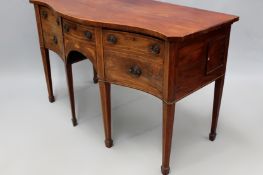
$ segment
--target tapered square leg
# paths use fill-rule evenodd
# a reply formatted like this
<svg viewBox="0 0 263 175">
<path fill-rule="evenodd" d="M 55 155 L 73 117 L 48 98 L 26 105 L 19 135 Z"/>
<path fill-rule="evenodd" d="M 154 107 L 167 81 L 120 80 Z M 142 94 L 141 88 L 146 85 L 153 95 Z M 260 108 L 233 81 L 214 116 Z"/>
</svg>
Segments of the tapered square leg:
<svg viewBox="0 0 263 175">
<path fill-rule="evenodd" d="M 72 64 L 68 63 L 65 63 L 65 68 L 67 81 L 68 87 L 69 98 L 71 107 L 72 116 L 72 120 L 73 126 L 77 126 L 78 124 L 75 112 L 75 103 L 74 94 L 73 81 L 72 68 Z"/>
<path fill-rule="evenodd" d="M 221 103 L 222 96 L 224 84 L 224 78 L 225 78 L 224 76 L 219 79 L 215 81 L 214 98 L 213 108 L 212 121 L 211 131 L 209 136 L 209 140 L 212 141 L 214 141 L 216 138 L 217 133 L 216 132 L 218 122 L 219 114 Z"/>
<path fill-rule="evenodd" d="M 101 102 L 103 114 L 103 119 L 105 135 L 105 143 L 106 147 L 111 148 L 113 145 L 113 141 L 111 137 L 111 98 L 110 93 L 111 86 L 110 84 L 106 82 L 101 82 L 100 80 L 99 84 L 101 97 Z"/>
<path fill-rule="evenodd" d="M 45 74 L 46 82 L 48 91 L 49 99 L 49 100 L 52 104 L 55 100 L 55 98 L 53 94 L 52 80 L 51 75 L 51 71 L 50 62 L 49 53 L 48 49 L 47 49 L 43 47 L 39 48 L 41 49 L 42 60 Z"/>
<path fill-rule="evenodd" d="M 170 157 L 172 141 L 173 130 L 174 118 L 175 108 L 175 104 L 167 104 L 163 102 L 163 157 L 161 170 L 163 175 L 168 175 L 170 171 L 170 167 L 169 165 L 170 161 Z"/>
<path fill-rule="evenodd" d="M 97 84 L 98 83 L 98 79 L 97 72 L 94 66 L 93 69 L 93 74 L 94 72 L 93 80 L 94 84 Z"/>
</svg>

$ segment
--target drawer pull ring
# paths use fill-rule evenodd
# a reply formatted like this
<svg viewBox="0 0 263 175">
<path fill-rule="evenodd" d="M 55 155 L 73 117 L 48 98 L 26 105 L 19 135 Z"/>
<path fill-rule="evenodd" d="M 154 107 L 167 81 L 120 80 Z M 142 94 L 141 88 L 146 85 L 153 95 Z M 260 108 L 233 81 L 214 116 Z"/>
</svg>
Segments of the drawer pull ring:
<svg viewBox="0 0 263 175">
<path fill-rule="evenodd" d="M 118 43 L 117 42 L 117 38 L 113 35 L 109 35 L 107 39 L 109 43 L 114 44 Z"/>
<path fill-rule="evenodd" d="M 47 19 L 48 17 L 48 13 L 46 11 L 42 11 L 42 15 L 43 19 Z"/>
<path fill-rule="evenodd" d="M 160 49 L 161 51 L 160 46 L 159 44 L 155 44 L 151 46 L 151 49 L 152 53 L 157 55 L 160 54 Z"/>
<path fill-rule="evenodd" d="M 63 25 L 64 32 L 68 33 L 70 29 L 69 25 L 68 24 L 64 24 L 64 27 Z"/>
<path fill-rule="evenodd" d="M 85 37 L 89 40 L 93 39 L 92 38 L 92 33 L 88 31 L 84 32 Z"/>
<path fill-rule="evenodd" d="M 136 65 L 137 66 L 132 66 L 129 70 L 129 72 L 133 75 L 137 77 L 140 77 L 142 73 L 142 71 L 140 67 Z"/>
<path fill-rule="evenodd" d="M 56 36 L 53 36 L 53 40 L 54 44 L 58 44 L 58 40 Z"/>
</svg>

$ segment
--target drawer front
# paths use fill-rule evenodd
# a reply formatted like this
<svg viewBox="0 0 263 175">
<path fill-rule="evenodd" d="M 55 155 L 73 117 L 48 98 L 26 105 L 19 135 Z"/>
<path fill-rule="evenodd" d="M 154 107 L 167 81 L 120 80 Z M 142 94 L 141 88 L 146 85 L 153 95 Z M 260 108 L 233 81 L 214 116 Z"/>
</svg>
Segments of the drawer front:
<svg viewBox="0 0 263 175">
<path fill-rule="evenodd" d="M 105 49 L 120 51 L 121 49 L 121 52 L 129 53 L 135 56 L 142 56 L 142 59 L 146 59 L 150 61 L 152 61 L 158 64 L 163 64 L 164 50 L 164 41 L 154 38 L 138 34 L 131 33 L 118 31 L 104 30 L 103 33 L 103 45 Z"/>
<path fill-rule="evenodd" d="M 55 14 L 52 10 L 46 7 L 40 7 L 41 22 L 42 24 L 43 33 L 44 43 L 45 47 L 52 50 L 58 54 L 63 58 L 64 58 L 64 54 L 63 39 L 61 23 L 61 18 Z"/>
<path fill-rule="evenodd" d="M 95 29 L 92 27 L 81 25 L 64 19 L 63 22 L 63 29 L 64 35 L 73 37 L 74 38 L 81 40 L 88 43 L 95 43 Z"/>
<path fill-rule="evenodd" d="M 162 65 L 157 64 L 148 62 L 142 59 L 135 59 L 130 56 L 120 52 L 104 51 L 105 73 L 106 80 L 110 82 L 118 84 L 137 89 L 150 93 L 156 96 L 161 98 L 162 94 L 163 74 L 163 69 Z"/>
<path fill-rule="evenodd" d="M 77 51 L 84 55 L 87 58 L 95 65 L 96 65 L 96 52 L 95 33 L 95 29 L 91 27 L 87 26 L 80 25 L 80 24 L 69 21 L 70 20 L 63 19 L 63 30 L 65 46 L 65 52 L 66 56 L 72 51 Z"/>
</svg>

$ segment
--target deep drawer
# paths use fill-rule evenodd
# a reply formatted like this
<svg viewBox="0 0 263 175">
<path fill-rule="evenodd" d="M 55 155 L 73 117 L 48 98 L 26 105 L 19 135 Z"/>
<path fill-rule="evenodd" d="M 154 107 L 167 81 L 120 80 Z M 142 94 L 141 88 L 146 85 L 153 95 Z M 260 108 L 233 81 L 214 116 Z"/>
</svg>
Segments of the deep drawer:
<svg viewBox="0 0 263 175">
<path fill-rule="evenodd" d="M 128 55 L 123 54 L 118 52 L 108 51 L 104 52 L 105 70 L 106 80 L 115 83 L 134 88 L 139 89 L 152 94 L 158 97 L 162 97 L 163 77 L 163 66 L 158 64 L 148 62 L 142 59 L 135 59 Z"/>
</svg>

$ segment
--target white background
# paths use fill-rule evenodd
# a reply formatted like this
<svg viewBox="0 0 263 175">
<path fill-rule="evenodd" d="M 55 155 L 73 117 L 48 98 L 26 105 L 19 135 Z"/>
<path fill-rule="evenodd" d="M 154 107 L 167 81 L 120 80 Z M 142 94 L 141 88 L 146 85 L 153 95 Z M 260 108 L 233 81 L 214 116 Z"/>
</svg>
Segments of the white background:
<svg viewBox="0 0 263 175">
<path fill-rule="evenodd" d="M 79 120 L 79 127 L 72 128 L 70 111 L 63 63 L 55 54 L 51 53 L 51 59 L 54 89 L 56 102 L 51 105 L 48 101 L 46 87 L 40 54 L 33 6 L 27 0 L 2 0 L 0 8 L 0 140 L 0 175 L 73 175 L 85 175 L 89 174 L 102 175 L 110 174 L 115 175 L 160 175 L 161 155 L 161 133 L 162 119 L 161 102 L 154 97 L 138 91 L 116 86 L 112 86 L 112 109 L 114 146 L 111 150 L 104 147 L 104 137 L 98 87 L 92 83 L 92 71 L 90 61 L 84 61 L 73 66 L 75 81 L 75 86 L 77 113 Z M 217 140 L 213 143 L 207 140 L 210 128 L 213 94 L 213 84 L 184 99 L 178 103 L 176 110 L 173 143 L 171 159 L 171 175 L 222 175 L 245 175 L 249 174 L 258 175 L 263 175 L 263 140 L 262 136 L 263 110 L 263 52 L 263 1 L 259 0 L 250 1 L 246 0 L 174 0 L 169 2 L 205 9 L 234 14 L 240 16 L 240 22 L 234 24 L 232 31 L 226 80 L 219 123 Z"/>
</svg>

